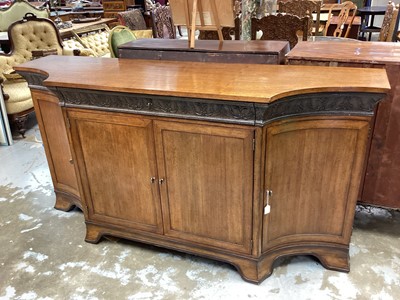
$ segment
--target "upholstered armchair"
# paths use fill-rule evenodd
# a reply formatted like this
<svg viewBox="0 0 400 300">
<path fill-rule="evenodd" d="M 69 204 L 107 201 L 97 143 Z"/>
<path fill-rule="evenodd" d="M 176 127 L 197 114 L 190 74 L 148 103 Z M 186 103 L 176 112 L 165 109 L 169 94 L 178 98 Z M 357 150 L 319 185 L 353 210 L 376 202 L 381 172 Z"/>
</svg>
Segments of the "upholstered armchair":
<svg viewBox="0 0 400 300">
<path fill-rule="evenodd" d="M 45 18 L 49 18 L 49 11 L 45 8 L 38 8 L 31 5 L 28 1 L 22 0 L 15 0 L 8 8 L 0 11 L 0 31 L 7 31 L 9 26 L 13 23 L 17 21 L 22 19 L 27 13 L 32 13 L 38 17 Z"/>
<path fill-rule="evenodd" d="M 138 9 L 135 9 L 126 11 L 122 12 L 119 12 L 117 15 L 118 20 L 120 25 L 125 26 L 132 30 L 136 38 L 151 38 L 153 37 L 153 33 L 151 29 L 147 29 L 146 23 L 141 11 Z"/>
<path fill-rule="evenodd" d="M 2 91 L 4 95 L 6 110 L 11 124 L 15 124 L 20 134 L 24 137 L 25 130 L 25 122 L 30 114 L 34 111 L 31 95 L 27 83 L 24 79 L 14 72 L 13 67 L 32 59 L 32 51 L 47 53 L 45 51 L 53 53 L 72 55 L 74 49 L 63 49 L 62 42 L 58 32 L 54 24 L 51 20 L 43 18 L 37 18 L 31 14 L 27 14 L 23 19 L 12 24 L 9 28 L 8 33 L 11 44 L 11 52 L 8 54 L 0 54 L 0 75 L 2 83 Z"/>
<path fill-rule="evenodd" d="M 117 25 L 110 31 L 108 40 L 110 51 L 111 57 L 114 58 L 118 57 L 118 46 L 131 41 L 136 40 L 136 36 L 133 33 L 128 27 L 120 25 Z"/>
</svg>

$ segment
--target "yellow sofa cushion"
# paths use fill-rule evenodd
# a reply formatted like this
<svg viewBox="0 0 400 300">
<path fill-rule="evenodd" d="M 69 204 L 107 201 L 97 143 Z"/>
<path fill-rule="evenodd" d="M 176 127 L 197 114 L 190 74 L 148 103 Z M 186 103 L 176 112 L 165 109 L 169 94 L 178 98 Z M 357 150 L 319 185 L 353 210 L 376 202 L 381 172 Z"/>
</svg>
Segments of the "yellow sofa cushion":
<svg viewBox="0 0 400 300">
<path fill-rule="evenodd" d="M 153 38 L 153 33 L 151 29 L 148 29 L 144 30 L 132 30 L 133 33 L 137 39 L 148 38 Z"/>
<path fill-rule="evenodd" d="M 99 31 L 89 32 L 84 34 L 80 36 L 77 36 L 76 39 L 80 41 L 84 47 L 85 48 L 91 49 L 94 53 L 95 56 L 100 57 L 110 56 L 110 52 L 108 44 L 109 31 L 107 30 L 101 30 L 103 31 Z"/>
<path fill-rule="evenodd" d="M 5 80 L 3 84 L 3 90 L 5 94 L 9 95 L 9 99 L 5 101 L 6 110 L 8 114 L 12 114 L 17 113 L 24 111 L 33 107 L 33 103 L 30 90 L 27 82 L 23 79 L 19 79 L 15 80 Z"/>
</svg>

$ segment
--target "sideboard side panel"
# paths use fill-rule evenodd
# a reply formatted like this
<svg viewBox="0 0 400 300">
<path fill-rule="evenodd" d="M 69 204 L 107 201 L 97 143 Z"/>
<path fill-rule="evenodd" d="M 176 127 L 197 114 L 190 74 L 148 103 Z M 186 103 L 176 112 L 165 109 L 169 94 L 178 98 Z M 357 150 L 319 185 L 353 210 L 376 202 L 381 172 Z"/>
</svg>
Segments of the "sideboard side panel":
<svg viewBox="0 0 400 300">
<path fill-rule="evenodd" d="M 81 208 L 80 197 L 69 144 L 66 130 L 61 109 L 58 98 L 52 93 L 43 89 L 41 90 L 32 89 L 32 96 L 39 126 L 53 183 L 56 195 L 56 199 L 55 208 L 63 210 L 69 210 L 75 205 Z"/>
</svg>

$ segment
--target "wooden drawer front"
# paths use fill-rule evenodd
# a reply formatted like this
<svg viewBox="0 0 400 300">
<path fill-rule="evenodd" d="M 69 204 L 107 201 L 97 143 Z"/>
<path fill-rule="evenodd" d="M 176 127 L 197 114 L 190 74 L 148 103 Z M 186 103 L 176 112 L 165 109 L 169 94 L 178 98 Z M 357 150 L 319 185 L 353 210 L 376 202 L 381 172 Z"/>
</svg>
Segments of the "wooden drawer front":
<svg viewBox="0 0 400 300">
<path fill-rule="evenodd" d="M 118 11 L 114 11 L 116 12 L 104 12 L 104 18 L 117 18 L 118 14 Z"/>
<path fill-rule="evenodd" d="M 117 2 L 111 2 L 103 3 L 103 6 L 104 10 L 125 10 L 125 7 L 124 2 L 119 2 L 115 1 Z"/>
</svg>

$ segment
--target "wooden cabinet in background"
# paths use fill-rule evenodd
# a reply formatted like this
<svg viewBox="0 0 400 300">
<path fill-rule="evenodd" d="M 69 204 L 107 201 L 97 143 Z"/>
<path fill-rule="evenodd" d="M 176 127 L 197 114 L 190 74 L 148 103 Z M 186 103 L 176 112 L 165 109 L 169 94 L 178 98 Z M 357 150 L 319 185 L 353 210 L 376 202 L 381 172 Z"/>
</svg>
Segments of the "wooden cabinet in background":
<svg viewBox="0 0 400 300">
<path fill-rule="evenodd" d="M 134 0 L 103 0 L 102 3 L 104 11 L 104 18 L 117 18 L 117 16 L 118 12 L 122 12 L 127 10 L 127 5 L 132 5 L 136 4 Z"/>
<path fill-rule="evenodd" d="M 50 90 L 56 94 L 61 104 L 79 188 L 86 225 L 86 241 L 96 243 L 104 235 L 111 235 L 221 260 L 233 264 L 245 280 L 258 283 L 271 274 L 275 259 L 287 255 L 312 255 L 317 257 L 326 268 L 349 272 L 349 247 L 356 202 L 367 148 L 369 125 L 375 105 L 390 87 L 383 69 L 369 69 L 202 63 L 179 62 L 56 56 L 48 56 L 15 67 L 28 81 L 33 89 Z M 40 81 L 46 74 L 50 75 L 46 81 Z M 320 81 L 328 75 L 330 80 Z"/>
<path fill-rule="evenodd" d="M 301 42 L 287 55 L 288 64 L 309 66 L 314 65 L 322 66 L 362 68 L 381 68 L 386 70 L 391 86 L 391 90 L 383 101 L 378 104 L 375 116 L 371 124 L 371 138 L 365 165 L 364 179 L 361 186 L 358 203 L 398 209 L 400 208 L 400 141 L 399 137 L 400 131 L 400 54 L 400 44 L 394 43 L 348 41 L 336 43 L 334 48 L 332 42 L 322 41 L 318 42 Z"/>
</svg>

